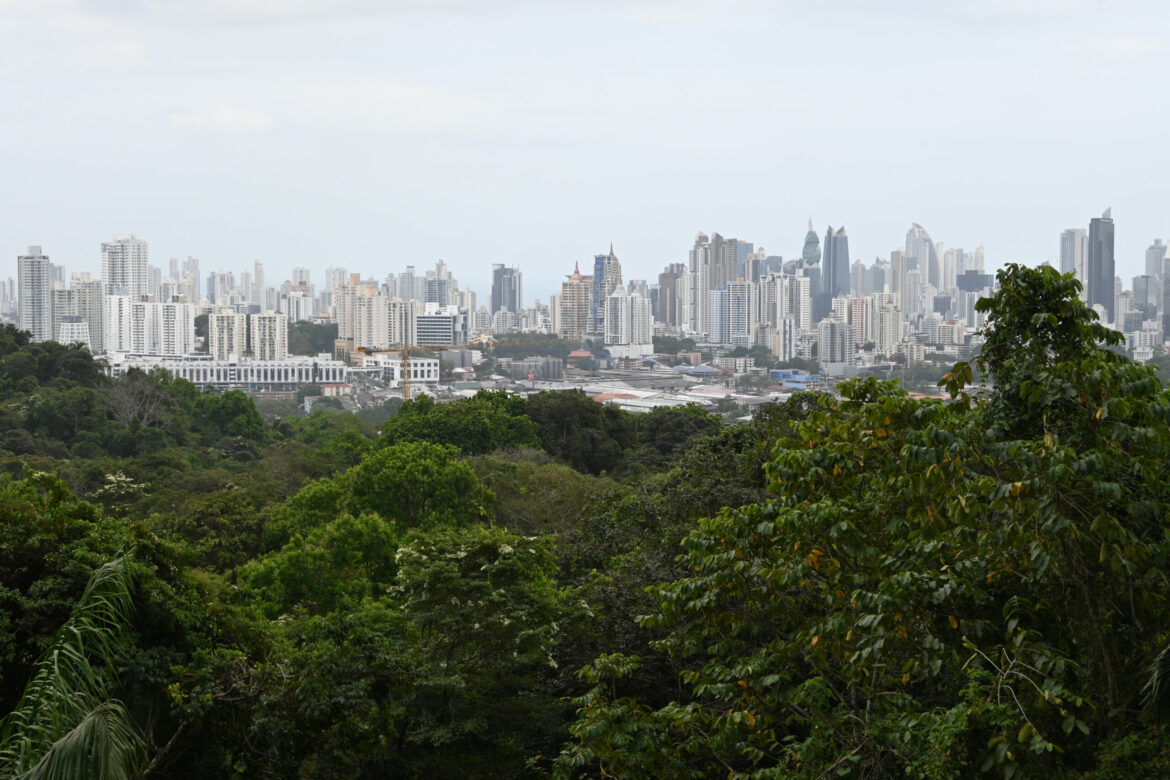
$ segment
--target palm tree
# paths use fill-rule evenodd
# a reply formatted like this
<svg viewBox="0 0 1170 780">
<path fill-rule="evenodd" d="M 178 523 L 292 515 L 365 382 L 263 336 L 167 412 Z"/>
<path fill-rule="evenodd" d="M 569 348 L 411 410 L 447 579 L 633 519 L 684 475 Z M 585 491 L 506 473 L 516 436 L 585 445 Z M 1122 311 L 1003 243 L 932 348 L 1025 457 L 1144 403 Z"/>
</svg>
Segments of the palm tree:
<svg viewBox="0 0 1170 780">
<path fill-rule="evenodd" d="M 127 553 L 99 566 L 69 617 L 39 660 L 16 708 L 0 721 L 0 775 L 23 778 L 97 778 L 119 780 L 137 777 L 145 761 L 145 743 L 120 701 L 108 699 L 116 680 L 115 661 L 132 648 L 127 636 L 132 612 L 131 583 Z"/>
</svg>

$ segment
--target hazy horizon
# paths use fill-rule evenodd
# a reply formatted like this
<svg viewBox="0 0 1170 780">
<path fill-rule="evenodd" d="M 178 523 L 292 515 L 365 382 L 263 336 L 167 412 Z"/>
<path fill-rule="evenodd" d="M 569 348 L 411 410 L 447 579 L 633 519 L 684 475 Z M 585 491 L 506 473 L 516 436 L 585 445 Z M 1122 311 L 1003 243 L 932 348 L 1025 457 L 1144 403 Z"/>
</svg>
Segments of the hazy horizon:
<svg viewBox="0 0 1170 780">
<path fill-rule="evenodd" d="M 525 298 L 546 297 L 573 268 L 614 245 L 626 278 L 655 279 L 666 263 L 685 261 L 696 230 L 739 238 L 789 258 L 799 254 L 810 213 L 821 236 L 828 225 L 847 227 L 852 258 L 870 262 L 902 244 L 912 221 L 949 247 L 985 246 L 989 270 L 1007 261 L 1056 261 L 1060 232 L 1114 208 L 1117 267 L 1126 287 L 1144 268 L 1145 248 L 1170 232 L 1162 181 L 1170 124 L 1154 90 L 1170 49 L 1170 10 L 1158 3 L 1049 2 L 897 3 L 655 3 L 416 2 L 207 0 L 182 3 L 0 0 L 0 91 L 8 108 L 0 122 L 4 148 L 0 274 L 16 277 L 16 256 L 34 244 L 70 270 L 100 270 L 100 242 L 128 232 L 148 240 L 154 265 L 193 254 L 205 274 L 264 262 L 269 284 L 279 284 L 295 265 L 309 267 L 319 287 L 329 264 L 376 277 L 444 259 L 461 284 L 487 294 L 492 263 L 516 264 L 524 274 Z"/>
</svg>

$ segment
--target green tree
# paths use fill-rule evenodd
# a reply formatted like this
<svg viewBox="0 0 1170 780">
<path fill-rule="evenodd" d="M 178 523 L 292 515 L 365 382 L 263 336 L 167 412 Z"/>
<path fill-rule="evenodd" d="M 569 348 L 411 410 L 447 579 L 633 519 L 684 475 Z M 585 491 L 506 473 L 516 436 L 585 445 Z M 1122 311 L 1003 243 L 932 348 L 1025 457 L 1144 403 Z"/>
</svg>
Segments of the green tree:
<svg viewBox="0 0 1170 780">
<path fill-rule="evenodd" d="M 685 694 L 660 707 L 631 696 L 641 663 L 630 656 L 603 657 L 582 672 L 592 689 L 578 700 L 579 716 L 557 768 L 563 777 L 602 770 L 616 776 L 822 776 L 825 772 L 871 776 L 964 777 L 991 771 L 1006 777 L 1080 772 L 1106 760 L 1143 720 L 1138 707 L 1144 673 L 1124 657 L 1155 657 L 1168 585 L 1158 572 L 1170 553 L 1165 532 L 1166 487 L 1159 475 L 1170 451 L 1170 399 L 1149 370 L 1106 355 L 1072 286 L 1050 270 L 1009 268 L 1000 274 L 1001 294 L 983 307 L 994 314 L 983 359 L 990 374 L 1004 379 L 986 402 L 973 405 L 964 392 L 971 370 L 960 363 L 947 378 L 952 401 L 914 401 L 895 385 L 868 379 L 842 385 L 843 399 L 815 407 L 775 449 L 767 474 L 774 498 L 706 518 L 684 539 L 683 577 L 657 590 L 658 608 L 642 625 L 667 632 L 652 648 L 681 663 Z M 1034 305 L 1038 299 L 1067 314 L 1067 333 Z M 1130 764 L 1142 776 L 1156 773 L 1156 748 L 1148 764 Z"/>
<path fill-rule="evenodd" d="M 303 320 L 289 324 L 288 339 L 289 353 L 295 355 L 315 356 L 324 353 L 332 354 L 334 350 L 334 343 L 337 339 L 338 327 L 336 323 L 318 324 Z"/>
<path fill-rule="evenodd" d="M 264 742 L 268 771 L 282 776 L 343 777 L 502 777 L 523 775 L 526 758 L 554 746 L 564 709 L 549 689 L 552 655 L 571 618 L 565 595 L 555 585 L 550 540 L 520 538 L 495 528 L 473 527 L 418 534 L 400 546 L 391 563 L 398 568 L 389 589 L 324 615 L 286 621 L 284 653 L 291 672 L 288 681 L 260 704 L 254 734 Z"/>
<path fill-rule="evenodd" d="M 309 483 L 276 512 L 266 533 L 270 545 L 283 546 L 295 533 L 303 534 L 346 513 L 356 517 L 371 513 L 394 523 L 403 530 L 465 525 L 490 518 L 494 498 L 467 464 L 459 460 L 456 448 L 421 442 L 408 442 L 383 448 L 368 455 L 358 465 L 331 478 Z"/>
<path fill-rule="evenodd" d="M 536 424 L 525 414 L 526 406 L 524 399 L 502 391 L 481 391 L 471 398 L 437 405 L 428 395 L 403 403 L 398 412 L 383 425 L 381 444 L 409 441 L 426 441 L 454 446 L 467 454 L 484 454 L 499 449 L 513 449 L 539 446 Z"/>
<path fill-rule="evenodd" d="M 697 405 L 689 404 L 682 407 L 659 407 L 646 414 L 636 418 L 637 427 L 636 444 L 629 454 L 628 459 L 631 464 L 636 463 L 652 470 L 660 470 L 676 463 L 698 438 L 714 435 L 720 430 L 720 420 Z"/>
<path fill-rule="evenodd" d="M 538 435 L 545 450 L 581 471 L 595 475 L 615 468 L 627 448 L 634 442 L 634 424 L 630 415 L 614 407 L 605 406 L 592 400 L 581 390 L 567 391 L 545 391 L 528 398 L 527 415 L 536 423 Z"/>
<path fill-rule="evenodd" d="M 299 386 L 296 395 L 297 402 L 303 402 L 306 397 L 317 397 L 323 394 L 322 388 L 318 384 L 312 383 Z"/>
<path fill-rule="evenodd" d="M 227 436 L 257 440 L 262 437 L 265 427 L 264 421 L 249 397 L 240 390 L 231 390 L 218 395 L 211 394 L 200 396 L 196 403 L 195 411 L 196 415 L 195 422 L 199 429 L 214 439 Z"/>
<path fill-rule="evenodd" d="M 694 340 L 690 338 L 679 339 L 674 337 L 666 336 L 653 336 L 653 349 L 656 354 L 675 354 L 685 351 L 694 351 L 696 346 Z"/>
</svg>

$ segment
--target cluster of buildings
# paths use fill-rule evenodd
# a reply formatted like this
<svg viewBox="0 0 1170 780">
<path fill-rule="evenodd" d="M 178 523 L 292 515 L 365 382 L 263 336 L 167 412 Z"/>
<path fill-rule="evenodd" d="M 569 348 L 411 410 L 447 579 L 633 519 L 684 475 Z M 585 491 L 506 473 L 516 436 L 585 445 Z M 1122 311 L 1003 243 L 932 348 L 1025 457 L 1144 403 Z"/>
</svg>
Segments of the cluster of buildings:
<svg viewBox="0 0 1170 780">
<path fill-rule="evenodd" d="M 921 359 L 924 344 L 940 344 L 950 347 L 966 344 L 971 333 L 982 325 L 974 304 L 993 285 L 993 277 L 986 273 L 983 246 L 970 252 L 936 243 L 922 226 L 915 224 L 907 233 L 905 245 L 870 264 L 851 259 L 846 228 L 828 227 L 822 240 L 811 221 L 798 257 L 787 259 L 756 248 L 751 242 L 698 233 L 686 263 L 668 264 L 650 291 L 657 333 L 690 337 L 700 344 L 727 348 L 765 346 L 777 360 L 816 359 L 829 374 L 848 373 L 862 362 L 904 355 L 910 361 Z"/>
<path fill-rule="evenodd" d="M 718 353 L 763 345 L 777 360 L 816 359 L 830 375 L 845 375 L 868 363 L 893 359 L 922 360 L 926 348 L 958 353 L 971 346 L 984 322 L 974 304 L 994 287 L 981 246 L 972 251 L 942 245 L 922 225 L 912 224 L 903 244 L 871 263 L 852 259 L 845 227 L 828 227 L 822 236 L 810 222 L 799 255 L 785 259 L 743 240 L 699 232 L 684 262 L 668 263 L 656 280 L 626 280 L 612 246 L 583 271 L 579 262 L 548 301 L 525 302 L 519 268 L 493 264 L 490 299 L 478 306 L 476 292 L 459 285 L 442 260 L 423 272 L 410 265 L 379 280 L 330 266 L 319 290 L 308 268 L 299 267 L 279 286 L 266 285 L 261 262 L 238 274 L 221 270 L 202 276 L 197 258 L 171 259 L 166 271 L 150 263 L 147 241 L 130 234 L 101 244 L 101 276 L 75 272 L 70 276 L 36 245 L 18 257 L 18 279 L 0 283 L 0 313 L 31 333 L 33 339 L 85 344 L 95 355 L 105 356 L 113 372 L 159 365 L 201 384 L 235 384 L 277 391 L 307 381 L 345 382 L 345 365 L 381 371 L 394 382 L 401 378 L 401 355 L 386 353 L 405 347 L 453 348 L 507 332 L 535 332 L 603 344 L 613 358 L 637 359 L 651 355 L 654 335 L 685 337 Z M 1084 299 L 1106 324 L 1123 333 L 1137 360 L 1149 359 L 1163 344 L 1170 321 L 1170 263 L 1165 242 L 1157 240 L 1146 252 L 1145 269 L 1127 289 L 1115 272 L 1113 219 L 1108 211 L 1084 229 L 1070 228 L 1060 235 L 1060 269 L 1081 279 Z M 289 326 L 302 320 L 337 324 L 337 339 L 331 352 L 312 357 L 289 355 Z M 421 381 L 438 380 L 438 361 L 426 364 Z M 195 320 L 207 315 L 206 340 L 196 337 Z M 516 372 L 534 376 L 542 372 L 519 364 Z"/>
</svg>

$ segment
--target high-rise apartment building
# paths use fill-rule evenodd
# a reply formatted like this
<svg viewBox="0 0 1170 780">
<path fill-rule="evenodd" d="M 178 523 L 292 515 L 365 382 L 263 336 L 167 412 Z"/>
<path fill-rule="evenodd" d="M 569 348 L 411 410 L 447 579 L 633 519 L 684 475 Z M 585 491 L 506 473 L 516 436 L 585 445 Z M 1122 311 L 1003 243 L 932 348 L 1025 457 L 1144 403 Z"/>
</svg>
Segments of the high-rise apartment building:
<svg viewBox="0 0 1170 780">
<path fill-rule="evenodd" d="M 1091 307 L 1099 304 L 1105 309 L 1108 323 L 1114 322 L 1115 306 L 1114 224 L 1111 214 L 1111 209 L 1107 209 L 1100 218 L 1091 219 L 1089 228 L 1087 262 L 1087 304 Z"/>
<path fill-rule="evenodd" d="M 132 300 L 139 300 L 154 292 L 150 286 L 149 257 L 147 242 L 132 235 L 117 235 L 109 242 L 105 242 L 101 244 L 102 278 L 107 294 L 129 294 Z"/>
<path fill-rule="evenodd" d="M 244 355 L 247 342 L 246 338 L 247 316 L 227 308 L 218 308 L 209 313 L 207 328 L 210 359 L 224 361 L 233 357 L 237 358 Z"/>
<path fill-rule="evenodd" d="M 397 275 L 397 295 L 404 300 L 421 300 L 421 296 L 417 295 L 415 266 L 410 265 Z"/>
<path fill-rule="evenodd" d="M 593 309 L 593 277 L 580 275 L 578 264 L 572 274 L 562 283 L 562 291 L 559 299 L 560 311 L 559 333 L 563 339 L 581 340 L 590 335 L 591 314 Z"/>
<path fill-rule="evenodd" d="M 827 372 L 834 374 L 844 373 L 845 368 L 854 362 L 854 344 L 851 330 L 844 320 L 833 317 L 827 317 L 818 324 L 817 332 L 818 361 Z"/>
<path fill-rule="evenodd" d="M 619 286 L 606 298 L 605 325 L 605 341 L 614 357 L 639 357 L 653 354 L 653 322 L 650 301 L 645 295 L 632 293 Z"/>
<path fill-rule="evenodd" d="M 265 286 L 265 277 L 263 264 L 257 260 L 253 264 L 253 298 L 247 302 L 251 304 L 260 306 L 262 310 L 265 310 L 263 297 Z"/>
<path fill-rule="evenodd" d="M 133 352 L 132 339 L 132 316 L 131 307 L 132 297 L 128 294 L 103 294 L 102 298 L 103 346 L 105 354 L 124 354 Z"/>
<path fill-rule="evenodd" d="M 74 296 L 74 304 L 76 313 L 84 319 L 88 327 L 90 352 L 95 355 L 105 354 L 104 311 L 104 284 L 99 280 L 90 280 L 87 273 L 83 278 L 75 280 L 73 284 Z"/>
<path fill-rule="evenodd" d="M 336 287 L 333 292 L 332 303 L 333 315 L 338 327 L 338 338 L 342 340 L 355 339 L 356 308 L 360 299 L 378 296 L 378 287 L 372 280 L 363 282 L 358 274 L 352 274 L 348 283 Z M 393 295 L 385 295 L 388 300 Z"/>
<path fill-rule="evenodd" d="M 191 303 L 130 301 L 130 353 L 144 355 L 183 356 L 194 351 L 195 336 L 194 331 L 195 305 Z"/>
<path fill-rule="evenodd" d="M 311 319 L 313 311 L 313 299 L 303 289 L 295 288 L 282 293 L 280 300 L 281 304 L 280 310 L 287 315 L 290 322 L 296 322 Z"/>
<path fill-rule="evenodd" d="M 283 360 L 288 359 L 288 320 L 286 314 L 270 311 L 251 315 L 250 339 L 252 358 L 266 361 Z"/>
<path fill-rule="evenodd" d="M 696 234 L 695 241 L 689 253 L 688 265 L 687 298 L 684 304 L 686 315 L 683 326 L 684 332 L 698 336 L 705 336 L 708 331 L 708 318 L 709 290 L 714 288 L 712 281 L 712 246 L 710 238 L 701 231 Z"/>
<path fill-rule="evenodd" d="M 902 339 L 903 325 L 904 320 L 901 309 L 896 303 L 891 301 L 879 304 L 875 309 L 874 340 L 876 353 L 889 357 L 894 355 Z"/>
<path fill-rule="evenodd" d="M 30 333 L 33 341 L 48 341 L 54 338 L 53 325 L 51 271 L 49 257 L 43 253 L 40 246 L 29 246 L 26 254 L 17 257 L 18 273 L 18 319 L 20 328 Z"/>
<path fill-rule="evenodd" d="M 180 280 L 189 284 L 191 291 L 189 302 L 194 303 L 200 303 L 203 296 L 202 279 L 200 273 L 200 263 L 198 259 L 192 256 L 188 256 L 182 264 L 182 268 L 180 276 Z M 262 285 L 263 281 L 262 276 L 258 275 L 255 280 L 257 284 Z"/>
</svg>

